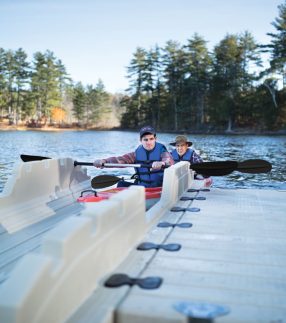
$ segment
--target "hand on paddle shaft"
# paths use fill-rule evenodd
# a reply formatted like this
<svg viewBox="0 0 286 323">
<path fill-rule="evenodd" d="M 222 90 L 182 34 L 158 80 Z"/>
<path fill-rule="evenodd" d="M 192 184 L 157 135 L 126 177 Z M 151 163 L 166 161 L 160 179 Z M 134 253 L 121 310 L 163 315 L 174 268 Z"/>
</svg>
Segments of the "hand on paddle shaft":
<svg viewBox="0 0 286 323">
<path fill-rule="evenodd" d="M 259 159 L 251 159 L 241 162 L 229 161 L 206 162 L 195 164 L 190 165 L 190 168 L 200 174 L 208 176 L 222 176 L 230 174 L 234 171 L 238 171 L 244 173 L 254 173 L 252 174 L 261 173 L 266 173 L 271 171 L 272 165 L 267 161 Z M 104 163 L 103 166 L 106 167 L 140 167 L 153 168 L 149 165 L 139 164 L 112 164 Z M 50 159 L 50 157 L 35 156 L 27 155 L 21 155 L 20 157 L 24 162 L 37 161 L 45 159 Z M 79 165 L 86 166 L 94 166 L 94 163 L 90 162 L 80 162 L 74 161 L 75 166 Z"/>
</svg>

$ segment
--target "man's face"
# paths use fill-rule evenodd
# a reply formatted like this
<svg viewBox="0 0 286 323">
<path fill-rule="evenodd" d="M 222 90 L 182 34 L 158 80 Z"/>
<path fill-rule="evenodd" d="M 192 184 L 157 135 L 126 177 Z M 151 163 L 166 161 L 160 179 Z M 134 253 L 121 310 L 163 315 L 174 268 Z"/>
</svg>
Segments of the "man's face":
<svg viewBox="0 0 286 323">
<path fill-rule="evenodd" d="M 177 143 L 176 145 L 176 149 L 179 156 L 180 156 L 184 155 L 188 148 L 188 145 L 185 143 Z"/>
<path fill-rule="evenodd" d="M 156 137 L 152 134 L 148 134 L 144 135 L 141 139 L 141 142 L 144 148 L 148 151 L 152 150 L 155 146 L 156 141 Z"/>
</svg>

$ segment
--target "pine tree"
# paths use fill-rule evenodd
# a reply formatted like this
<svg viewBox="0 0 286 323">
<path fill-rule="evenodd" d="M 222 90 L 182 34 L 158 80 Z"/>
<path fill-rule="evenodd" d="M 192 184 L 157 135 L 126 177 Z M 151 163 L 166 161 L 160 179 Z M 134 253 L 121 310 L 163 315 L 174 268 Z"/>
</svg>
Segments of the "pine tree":
<svg viewBox="0 0 286 323">
<path fill-rule="evenodd" d="M 7 98 L 8 112 L 9 120 L 10 124 L 15 123 L 16 118 L 15 103 L 15 72 L 16 74 L 15 67 L 15 59 L 14 54 L 12 50 L 9 50 L 5 52 L 4 71 L 5 78 L 7 83 Z"/>
<path fill-rule="evenodd" d="M 166 87 L 169 94 L 169 102 L 172 113 L 169 113 L 169 118 L 168 123 L 174 126 L 171 126 L 176 132 L 179 128 L 180 117 L 182 110 L 182 103 L 181 101 L 185 76 L 185 61 L 186 57 L 181 45 L 177 42 L 173 41 L 168 41 L 166 45 L 163 50 L 162 61 L 164 68 L 164 77 L 166 80 Z"/>
<path fill-rule="evenodd" d="M 74 116 L 77 120 L 79 126 L 81 126 L 83 121 L 84 121 L 86 105 L 86 100 L 85 91 L 81 81 L 74 86 L 73 93 L 73 114 Z"/>
<path fill-rule="evenodd" d="M 282 75 L 283 84 L 283 88 L 285 88 L 286 82 L 286 0 L 284 3 L 278 6 L 279 11 L 279 15 L 272 23 L 278 33 L 268 33 L 266 34 L 272 37 L 271 44 L 267 46 L 270 48 L 271 58 L 270 64 L 272 69 L 277 73 Z"/>
<path fill-rule="evenodd" d="M 8 93 L 7 80 L 5 76 L 6 70 L 6 53 L 4 49 L 2 48 L 0 48 L 0 106 L 1 112 L 0 117 L 3 118 L 6 111 L 6 108 L 8 104 Z"/>
<path fill-rule="evenodd" d="M 162 60 L 161 56 L 161 52 L 160 48 L 156 45 L 154 49 L 152 49 L 147 53 L 146 70 L 146 83 L 145 88 L 148 98 L 148 103 L 147 101 L 148 109 L 145 117 L 150 116 L 145 122 L 152 124 L 156 129 L 160 129 L 161 109 L 161 97 L 163 85 L 163 68 L 161 60 Z"/>
<path fill-rule="evenodd" d="M 258 45 L 254 43 L 252 36 L 248 33 L 241 35 L 228 35 L 214 48 L 212 87 L 212 112 L 211 112 L 213 120 L 218 122 L 227 123 L 227 131 L 232 131 L 232 128 L 241 113 L 242 97 L 246 95 L 248 90 L 250 89 L 255 78 L 254 74 L 250 73 L 249 66 L 252 63 L 259 65 L 260 61 L 259 54 L 257 53 Z"/>
<path fill-rule="evenodd" d="M 61 106 L 62 98 L 62 81 L 65 74 L 65 70 L 62 65 L 56 58 L 52 52 L 47 50 L 44 54 L 39 52 L 35 53 L 34 56 L 33 69 L 31 81 L 31 87 L 35 101 L 36 110 L 37 118 L 42 119 L 43 118 L 45 122 L 50 116 L 51 108 Z"/>
<path fill-rule="evenodd" d="M 128 71 L 128 75 L 130 87 L 129 90 L 132 96 L 134 104 L 132 105 L 132 109 L 135 109 L 135 113 L 133 114 L 135 127 L 138 127 L 144 118 L 143 111 L 144 102 L 146 98 L 144 95 L 144 89 L 146 89 L 145 85 L 146 77 L 147 53 L 143 48 L 138 47 L 133 55 L 133 57 L 127 69 Z"/>
<path fill-rule="evenodd" d="M 22 118 L 22 114 L 23 112 L 25 116 L 25 111 L 23 111 L 25 107 L 25 105 L 24 101 L 28 94 L 28 86 L 30 75 L 30 65 L 28 61 L 27 60 L 27 54 L 23 51 L 24 50 L 20 48 L 15 52 L 14 56 L 15 64 L 14 69 L 15 67 L 15 91 L 16 99 L 15 97 L 16 105 L 15 109 L 16 113 L 16 125 L 18 122 L 19 118 Z"/>
<path fill-rule="evenodd" d="M 184 91 L 184 109 L 183 113 L 186 124 L 193 128 L 200 129 L 204 123 L 206 117 L 205 112 L 209 87 L 209 75 L 211 67 L 211 58 L 208 52 L 205 40 L 197 34 L 193 34 L 195 35 L 190 39 L 185 47 L 186 53 L 186 77 Z"/>
</svg>

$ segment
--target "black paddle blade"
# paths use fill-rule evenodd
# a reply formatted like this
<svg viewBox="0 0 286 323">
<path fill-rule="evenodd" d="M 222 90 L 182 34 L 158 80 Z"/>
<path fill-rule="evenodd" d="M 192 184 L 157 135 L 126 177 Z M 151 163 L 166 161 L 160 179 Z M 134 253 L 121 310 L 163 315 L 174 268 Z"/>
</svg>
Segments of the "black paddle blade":
<svg viewBox="0 0 286 323">
<path fill-rule="evenodd" d="M 116 176 L 110 175 L 101 175 L 94 177 L 91 181 L 91 185 L 93 189 L 98 189 L 108 187 L 113 185 L 117 183 L 121 180 L 123 179 Z"/>
<path fill-rule="evenodd" d="M 251 160 L 246 160 L 242 162 L 239 162 L 238 165 L 237 171 L 239 171 L 243 173 L 255 173 L 253 174 L 260 173 L 266 173 L 271 171 L 272 167 L 272 165 L 267 161 L 259 159 L 249 159 Z"/>
<path fill-rule="evenodd" d="M 29 155 L 21 154 L 20 157 L 23 162 L 39 161 L 42 160 L 47 159 L 51 159 L 50 157 L 46 157 L 40 156 Z"/>
<path fill-rule="evenodd" d="M 237 169 L 238 165 L 238 163 L 234 161 L 220 161 L 216 162 L 206 162 L 194 164 L 191 164 L 190 167 L 192 170 L 196 171 L 196 173 L 208 176 L 222 176 L 230 174 L 232 172 Z"/>
</svg>

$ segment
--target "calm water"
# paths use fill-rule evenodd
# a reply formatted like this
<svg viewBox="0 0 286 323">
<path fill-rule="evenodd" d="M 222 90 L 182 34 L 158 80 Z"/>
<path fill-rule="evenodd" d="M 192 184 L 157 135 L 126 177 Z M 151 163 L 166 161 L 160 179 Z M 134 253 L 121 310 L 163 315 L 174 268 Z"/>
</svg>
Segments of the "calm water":
<svg viewBox="0 0 286 323">
<path fill-rule="evenodd" d="M 139 145 L 138 134 L 134 132 L 108 131 L 100 131 L 96 132 L 90 131 L 78 132 L 74 131 L 62 132 L 44 132 L 32 131 L 20 132 L 16 131 L 14 132 L 0 132 L 1 145 L 0 148 L 0 191 L 2 191 L 6 181 L 12 173 L 13 168 L 19 163 L 21 163 L 20 154 L 26 154 L 46 156 L 55 158 L 62 157 L 69 157 L 79 161 L 92 161 L 95 159 L 123 154 L 134 150 Z M 238 172 L 234 172 L 228 176 L 218 177 L 214 177 L 214 186 L 219 187 L 247 187 L 267 189 L 286 189 L 286 136 L 236 136 L 190 135 L 189 138 L 193 143 L 193 148 L 202 156 L 205 161 L 232 160 L 242 161 L 247 159 L 258 158 L 268 160 L 274 165 L 270 174 L 243 174 Z M 133 172 L 132 168 L 100 170 L 90 167 L 87 171 L 92 177 L 104 173 L 109 174 L 122 175 L 128 178 Z M 169 149 L 168 143 L 174 140 L 174 134 L 162 134 L 158 133 L 158 141 L 165 143 Z"/>
</svg>

